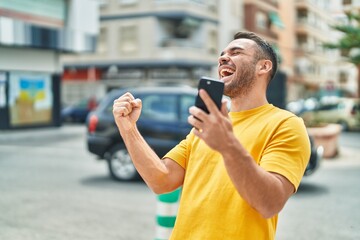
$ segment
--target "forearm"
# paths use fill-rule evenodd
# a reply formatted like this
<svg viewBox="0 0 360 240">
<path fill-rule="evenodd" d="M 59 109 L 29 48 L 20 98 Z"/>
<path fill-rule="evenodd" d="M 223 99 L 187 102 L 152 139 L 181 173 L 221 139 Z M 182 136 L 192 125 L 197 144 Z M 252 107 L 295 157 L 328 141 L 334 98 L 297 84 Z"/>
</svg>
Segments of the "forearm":
<svg viewBox="0 0 360 240">
<path fill-rule="evenodd" d="M 244 200 L 266 218 L 270 217 L 278 213 L 283 207 L 289 196 L 289 191 L 285 188 L 281 179 L 276 174 L 268 172 L 258 166 L 250 154 L 242 146 L 235 138 L 231 143 L 231 147 L 222 154 L 224 159 L 225 165 L 228 173 L 235 187 Z"/>
<path fill-rule="evenodd" d="M 121 135 L 126 146 L 130 156 L 137 170 L 141 176 L 150 188 L 156 193 L 160 193 L 168 190 L 168 186 L 166 185 L 169 181 L 168 179 L 169 173 L 168 169 L 164 163 L 151 148 L 146 142 L 139 132 L 135 126 L 133 129 L 126 131 L 120 132 Z"/>
</svg>

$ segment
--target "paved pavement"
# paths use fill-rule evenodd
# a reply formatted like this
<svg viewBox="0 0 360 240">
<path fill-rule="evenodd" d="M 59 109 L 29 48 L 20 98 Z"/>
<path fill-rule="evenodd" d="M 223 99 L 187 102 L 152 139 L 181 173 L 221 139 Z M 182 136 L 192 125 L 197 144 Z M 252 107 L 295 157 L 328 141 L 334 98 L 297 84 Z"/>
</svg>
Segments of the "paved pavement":
<svg viewBox="0 0 360 240">
<path fill-rule="evenodd" d="M 58 127 L 46 127 L 26 129 L 3 130 L 0 130 L 0 142 L 10 142 L 20 140 L 24 141 L 25 140 L 29 140 L 39 138 L 45 138 L 50 141 L 57 138 L 67 136 L 77 135 L 86 133 L 86 126 L 79 124 L 68 124 Z"/>
<path fill-rule="evenodd" d="M 22 141 L 31 141 L 31 139 L 37 139 L 39 138 L 46 139 L 49 141 L 61 138 L 69 137 L 73 136 L 86 135 L 86 126 L 82 124 L 64 124 L 63 126 L 57 127 L 47 127 L 28 129 L 4 130 L 0 130 L 0 143 L 12 142 L 20 140 Z M 356 165 L 360 165 L 359 157 L 360 153 L 360 150 L 356 149 L 357 148 L 346 147 L 339 145 L 339 154 L 337 157 L 329 159 L 323 159 L 323 165 L 330 166 L 341 166 Z"/>
</svg>

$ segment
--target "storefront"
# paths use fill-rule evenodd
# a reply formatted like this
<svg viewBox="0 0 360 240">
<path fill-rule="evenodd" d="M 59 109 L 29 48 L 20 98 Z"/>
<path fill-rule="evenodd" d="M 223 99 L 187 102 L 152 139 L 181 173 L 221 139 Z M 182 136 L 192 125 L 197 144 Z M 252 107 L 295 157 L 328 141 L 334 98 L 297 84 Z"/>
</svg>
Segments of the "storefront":
<svg viewBox="0 0 360 240">
<path fill-rule="evenodd" d="M 49 126 L 59 126 L 61 123 L 59 114 L 60 104 L 60 76 L 57 74 L 43 72 L 21 71 L 0 71 L 0 129 L 10 129 Z"/>
<path fill-rule="evenodd" d="M 91 52 L 95 50 L 96 38 L 98 31 L 98 5 L 96 1 L 86 0 L 68 0 L 36 1 L 19 0 L 15 1 L 0 1 L 0 129 L 11 129 L 50 126 L 57 126 L 61 125 L 60 116 L 60 96 L 61 86 L 60 81 L 63 69 L 60 60 L 62 54 L 72 53 Z"/>
</svg>

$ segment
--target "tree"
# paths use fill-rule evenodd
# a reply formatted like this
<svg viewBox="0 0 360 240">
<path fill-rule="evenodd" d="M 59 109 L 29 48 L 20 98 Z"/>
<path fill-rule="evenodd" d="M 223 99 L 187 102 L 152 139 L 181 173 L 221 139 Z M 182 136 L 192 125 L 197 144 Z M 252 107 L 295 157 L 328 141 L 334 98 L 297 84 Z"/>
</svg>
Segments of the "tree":
<svg viewBox="0 0 360 240">
<path fill-rule="evenodd" d="M 348 13 L 346 18 L 348 19 L 347 24 L 337 25 L 331 27 L 343 33 L 343 35 L 338 42 L 334 43 L 325 43 L 324 46 L 331 49 L 337 49 L 341 50 L 343 54 L 347 59 L 351 63 L 355 64 L 358 70 L 358 77 L 357 81 L 358 83 L 357 96 L 360 97 L 360 14 Z"/>
</svg>

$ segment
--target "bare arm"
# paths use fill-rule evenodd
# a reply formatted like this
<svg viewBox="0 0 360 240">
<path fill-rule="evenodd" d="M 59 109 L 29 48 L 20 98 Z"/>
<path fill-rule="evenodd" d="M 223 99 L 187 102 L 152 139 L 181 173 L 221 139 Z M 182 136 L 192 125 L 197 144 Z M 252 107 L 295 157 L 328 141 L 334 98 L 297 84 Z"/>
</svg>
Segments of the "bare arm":
<svg viewBox="0 0 360 240">
<path fill-rule="evenodd" d="M 172 191 L 182 185 L 185 172 L 183 168 L 174 161 L 168 158 L 163 160 L 161 160 L 146 142 L 137 129 L 136 124 L 141 112 L 142 104 L 140 99 L 135 99 L 129 92 L 114 101 L 113 109 L 113 113 L 117 126 L 126 146 L 132 160 L 139 173 L 150 188 L 157 194 Z"/>
<path fill-rule="evenodd" d="M 194 134 L 202 139 L 212 148 L 222 154 L 227 171 L 239 194 L 255 209 L 266 218 L 268 218 L 278 213 L 283 207 L 288 199 L 295 191 L 294 186 L 284 177 L 278 174 L 266 171 L 257 165 L 252 157 L 235 137 L 232 130 L 232 125 L 227 112 L 226 105 L 224 103 L 220 112 L 205 91 L 201 91 L 201 95 L 211 114 L 207 114 L 199 109 L 194 107 L 190 109 L 191 116 L 189 118 L 189 123 L 195 127 Z"/>
</svg>

